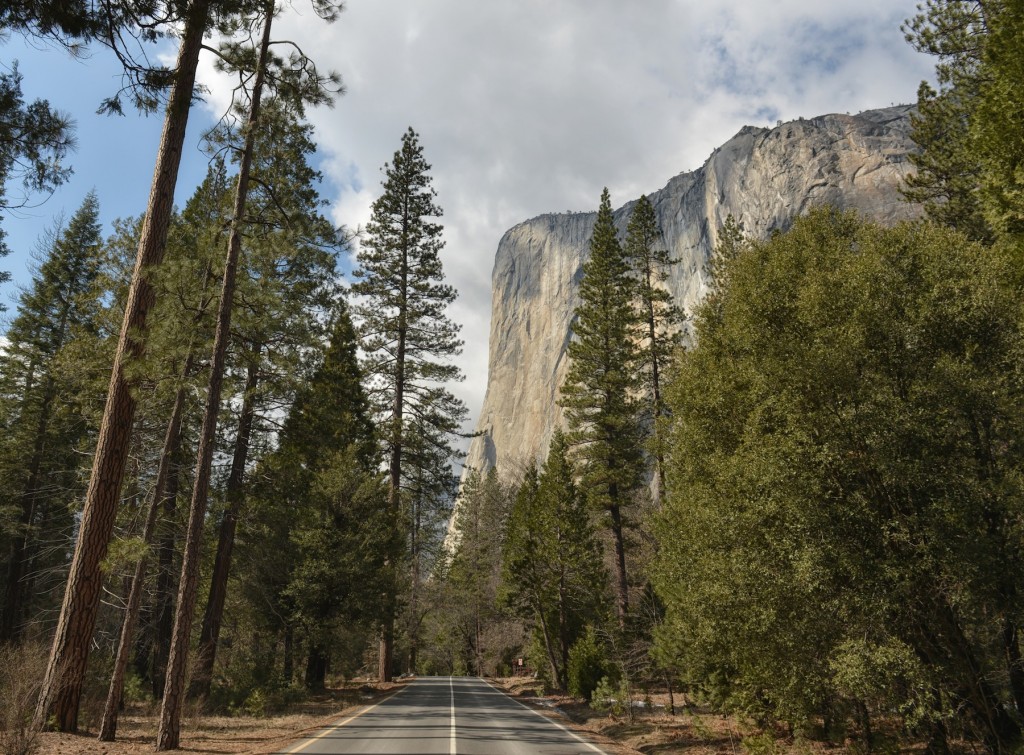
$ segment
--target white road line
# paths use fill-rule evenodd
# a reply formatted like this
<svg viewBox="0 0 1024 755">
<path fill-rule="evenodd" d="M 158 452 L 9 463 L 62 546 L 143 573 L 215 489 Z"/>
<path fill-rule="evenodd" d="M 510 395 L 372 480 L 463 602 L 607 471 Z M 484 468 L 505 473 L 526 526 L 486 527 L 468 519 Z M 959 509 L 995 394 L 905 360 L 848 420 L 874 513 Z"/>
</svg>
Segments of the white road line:
<svg viewBox="0 0 1024 755">
<path fill-rule="evenodd" d="M 315 735 L 299 742 L 283 752 L 290 754 L 293 753 L 298 753 L 316 741 L 328 735 L 336 729 L 345 725 L 365 714 L 404 691 L 409 687 L 403 686 L 391 694 L 371 705 L 363 707 L 353 714 L 325 728 Z"/>
<path fill-rule="evenodd" d="M 575 732 L 561 724 L 544 715 L 537 710 L 523 703 L 514 697 L 499 689 L 485 679 L 481 680 L 500 693 L 536 715 L 542 718 L 565 732 L 592 750 L 603 755 L 607 754 L 595 745 L 581 737 Z"/>
<path fill-rule="evenodd" d="M 456 755 L 456 729 L 455 706 L 455 699 L 454 692 L 453 679 L 450 675 L 449 679 L 450 683 L 451 697 L 450 716 L 451 714 L 450 725 L 450 744 L 449 755 Z"/>
</svg>

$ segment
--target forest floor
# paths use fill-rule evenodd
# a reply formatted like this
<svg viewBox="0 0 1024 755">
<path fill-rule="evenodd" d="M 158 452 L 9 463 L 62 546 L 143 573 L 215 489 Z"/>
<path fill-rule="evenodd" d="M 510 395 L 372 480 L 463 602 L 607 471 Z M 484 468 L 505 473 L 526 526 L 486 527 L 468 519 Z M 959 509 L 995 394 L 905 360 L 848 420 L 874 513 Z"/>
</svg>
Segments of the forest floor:
<svg viewBox="0 0 1024 755">
<path fill-rule="evenodd" d="M 668 714 L 668 693 L 654 693 L 644 700 L 644 707 L 635 709 L 632 717 L 594 710 L 580 699 L 558 694 L 542 694 L 541 686 L 534 680 L 520 677 L 493 680 L 500 686 L 521 701 L 539 709 L 561 714 L 571 728 L 584 735 L 609 752 L 663 755 L 681 754 L 686 755 L 746 755 L 750 753 L 799 753 L 803 755 L 830 755 L 849 752 L 849 747 L 807 741 L 793 742 L 765 732 L 732 716 L 726 716 L 690 705 L 677 692 L 675 696 L 676 714 Z"/>
<path fill-rule="evenodd" d="M 353 684 L 340 689 L 332 689 L 291 706 L 286 714 L 257 717 L 240 715 L 218 716 L 187 714 L 182 721 L 181 751 L 191 753 L 225 754 L 230 753 L 272 753 L 281 751 L 305 734 L 312 733 L 337 721 L 349 710 L 381 698 L 398 684 Z M 135 755 L 154 752 L 159 710 L 127 709 L 119 718 L 118 739 L 114 742 L 102 742 L 97 739 L 98 717 L 96 726 L 87 726 L 78 734 L 46 732 L 39 735 L 37 755 Z"/>
</svg>

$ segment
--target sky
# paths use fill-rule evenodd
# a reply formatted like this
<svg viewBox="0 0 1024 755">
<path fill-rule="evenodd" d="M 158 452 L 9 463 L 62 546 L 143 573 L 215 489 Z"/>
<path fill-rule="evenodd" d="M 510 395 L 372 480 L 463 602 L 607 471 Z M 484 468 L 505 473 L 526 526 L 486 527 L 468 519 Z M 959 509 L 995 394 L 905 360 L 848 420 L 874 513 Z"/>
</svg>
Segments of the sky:
<svg viewBox="0 0 1024 755">
<path fill-rule="evenodd" d="M 466 402 L 474 425 L 485 393 L 490 310 L 490 275 L 498 240 L 510 226 L 545 212 L 595 210 L 603 187 L 609 187 L 614 207 L 661 188 L 674 174 L 695 169 L 744 125 L 773 126 L 778 121 L 913 102 L 921 79 L 930 79 L 934 61 L 914 52 L 904 39 L 899 25 L 915 12 L 916 0 L 615 0 L 349 0 L 338 22 L 327 25 L 314 15 L 307 0 L 291 0 L 277 24 L 277 37 L 294 40 L 322 67 L 340 72 L 347 91 L 333 107 L 311 111 L 325 183 L 321 188 L 334 221 L 354 229 L 365 225 L 388 163 L 409 126 L 418 131 L 444 216 L 446 246 L 442 256 L 448 280 L 460 293 L 449 315 L 463 326 L 464 352 L 457 360 L 467 379 L 452 389 Z M 14 35 L 0 43 L 0 66 L 18 59 L 26 99 L 43 98 L 76 118 L 78 149 L 70 158 L 74 178 L 48 198 L 33 197 L 28 206 L 0 217 L 13 253 L 0 263 L 15 279 L 0 290 L 0 298 L 12 310 L 18 287 L 30 281 L 30 250 L 58 214 L 71 215 L 91 188 L 97 192 L 104 222 L 141 213 L 148 195 L 162 116 L 99 116 L 94 111 L 120 85 L 117 65 L 101 48 L 82 60 Z M 206 172 L 200 137 L 224 111 L 229 87 L 205 57 L 199 76 L 210 92 L 191 117 L 176 199 L 182 205 Z"/>
</svg>

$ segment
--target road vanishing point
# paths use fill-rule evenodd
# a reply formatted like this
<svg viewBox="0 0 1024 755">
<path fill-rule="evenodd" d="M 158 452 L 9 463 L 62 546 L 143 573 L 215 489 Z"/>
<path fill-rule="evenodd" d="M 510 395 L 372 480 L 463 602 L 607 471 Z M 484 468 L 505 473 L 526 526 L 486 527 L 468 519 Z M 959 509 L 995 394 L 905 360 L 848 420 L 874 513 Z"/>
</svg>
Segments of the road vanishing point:
<svg viewBox="0 0 1024 755">
<path fill-rule="evenodd" d="M 454 677 L 417 678 L 383 701 L 364 708 L 282 751 L 288 754 L 319 755 L 361 753 L 379 755 L 591 755 L 605 752 L 563 726 L 517 701 L 482 679 Z"/>
</svg>

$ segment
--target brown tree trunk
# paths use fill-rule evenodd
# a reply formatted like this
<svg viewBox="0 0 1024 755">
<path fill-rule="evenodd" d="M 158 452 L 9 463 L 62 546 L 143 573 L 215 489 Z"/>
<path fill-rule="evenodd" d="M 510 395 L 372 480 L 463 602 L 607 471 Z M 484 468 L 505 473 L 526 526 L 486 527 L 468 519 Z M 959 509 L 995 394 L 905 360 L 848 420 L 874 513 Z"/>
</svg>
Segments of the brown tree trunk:
<svg viewBox="0 0 1024 755">
<path fill-rule="evenodd" d="M 150 196 L 127 300 L 91 474 L 80 522 L 79 533 L 69 572 L 65 594 L 34 718 L 39 726 L 53 718 L 59 730 L 76 731 L 78 709 L 101 591 L 101 565 L 111 538 L 127 456 L 136 403 L 125 370 L 128 361 L 141 355 L 144 349 L 147 316 L 155 295 L 147 277 L 151 269 L 162 261 L 173 207 L 174 192 L 193 92 L 197 65 L 203 36 L 207 28 L 210 0 L 194 0 L 188 11 L 178 56 L 175 78 L 167 108 Z"/>
<path fill-rule="evenodd" d="M 251 353 L 252 361 L 247 370 L 247 376 L 242 407 L 231 467 L 226 489 L 227 506 L 219 530 L 218 542 L 208 598 L 203 619 L 194 675 L 189 692 L 191 698 L 205 698 L 209 695 L 224 607 L 238 517 L 244 498 L 243 484 L 255 414 L 255 395 L 259 372 L 258 365 L 261 348 L 257 345 Z"/>
<path fill-rule="evenodd" d="M 399 326 L 395 360 L 396 368 L 395 392 L 392 409 L 392 445 L 389 463 L 389 493 L 388 504 L 393 524 L 397 519 L 400 510 L 401 470 L 404 432 L 403 423 L 404 399 L 404 376 L 406 340 L 405 309 L 406 305 L 405 284 L 408 274 L 407 264 L 404 259 L 400 277 L 401 281 Z M 380 682 L 391 682 L 393 674 L 392 669 L 395 614 L 395 595 L 385 596 L 385 612 L 380 641 L 378 677 Z"/>
<path fill-rule="evenodd" d="M 269 1 L 266 11 L 266 18 L 252 91 L 250 109 L 245 128 L 245 139 L 240 164 L 220 299 L 205 410 L 197 455 L 196 471 L 186 536 L 176 612 L 156 745 L 158 751 L 179 748 L 181 708 L 184 701 L 188 652 L 199 574 L 199 551 L 208 497 L 217 423 L 228 343 L 230 339 L 230 324 L 237 269 L 241 252 L 241 231 L 246 205 L 250 170 L 259 120 L 261 98 L 267 60 L 274 5 Z"/>
<path fill-rule="evenodd" d="M 175 523 L 178 497 L 181 485 L 181 434 L 175 440 L 171 456 L 172 469 L 162 507 L 165 528 L 158 545 L 158 571 L 154 604 L 155 622 L 152 652 L 152 664 L 151 679 L 154 698 L 158 700 L 162 699 L 168 657 L 173 629 L 175 572 L 174 567 L 175 545 Z"/>
<path fill-rule="evenodd" d="M 324 650 L 320 645 L 314 644 L 310 646 L 304 680 L 306 688 L 313 691 L 322 691 L 325 686 L 325 680 L 329 662 L 328 656 Z"/>
<path fill-rule="evenodd" d="M 611 525 L 614 547 L 616 578 L 616 604 L 618 625 L 620 630 L 625 630 L 628 611 L 628 584 L 626 567 L 623 525 L 620 507 L 616 502 L 608 508 L 611 519 Z M 614 501 L 617 497 L 617 491 L 613 484 L 611 495 Z"/>
<path fill-rule="evenodd" d="M 142 599 L 143 586 L 148 566 L 148 556 L 143 556 L 138 562 L 132 579 L 113 672 L 108 691 L 99 737 L 103 741 L 114 741 L 123 691 L 125 674 L 132 646 L 135 625 Z M 179 435 L 186 391 L 182 386 L 177 393 L 166 432 L 152 500 L 145 525 L 143 539 L 147 546 L 152 542 L 158 515 L 171 472 L 171 457 Z M 186 376 L 191 368 L 187 362 L 185 370 Z"/>
<path fill-rule="evenodd" d="M 294 632 L 292 624 L 289 622 L 284 626 L 283 649 L 283 664 L 282 675 L 285 686 L 290 686 L 294 673 Z"/>
</svg>

